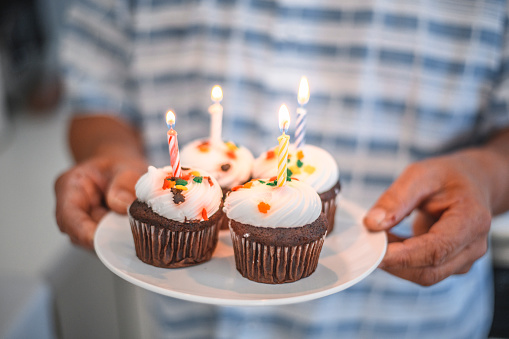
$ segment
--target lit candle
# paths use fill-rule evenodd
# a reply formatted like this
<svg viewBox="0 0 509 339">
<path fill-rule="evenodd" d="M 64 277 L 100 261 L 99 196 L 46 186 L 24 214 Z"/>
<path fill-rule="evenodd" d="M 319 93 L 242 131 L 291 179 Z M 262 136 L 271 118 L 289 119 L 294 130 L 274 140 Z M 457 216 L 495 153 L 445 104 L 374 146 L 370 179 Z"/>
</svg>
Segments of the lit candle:
<svg viewBox="0 0 509 339">
<path fill-rule="evenodd" d="M 289 142 L 290 136 L 285 134 L 288 130 L 290 119 L 288 108 L 283 103 L 279 110 L 279 128 L 282 133 L 282 135 L 278 137 L 279 146 L 278 157 L 278 165 L 277 186 L 281 187 L 285 184 L 287 177 L 287 162 Z"/>
<path fill-rule="evenodd" d="M 306 123 L 306 116 L 307 112 L 304 106 L 309 100 L 309 84 L 307 79 L 304 75 L 301 79 L 298 92 L 298 100 L 299 106 L 297 109 L 297 116 L 295 136 L 295 141 L 297 149 L 301 149 L 305 146 Z"/>
<path fill-rule="evenodd" d="M 218 143 L 222 142 L 221 131 L 222 133 L 222 122 L 223 108 L 220 103 L 223 98 L 222 88 L 218 85 L 215 85 L 212 89 L 211 94 L 211 98 L 214 103 L 209 108 L 209 113 L 211 114 L 210 135 L 210 139 L 211 143 Z"/>
<path fill-rule="evenodd" d="M 170 110 L 166 115 L 166 122 L 169 129 L 167 133 L 169 149 L 170 157 L 170 161 L 173 171 L 173 176 L 177 178 L 181 176 L 181 168 L 180 164 L 178 143 L 177 136 L 177 132 L 173 128 L 175 124 L 175 116 L 174 112 Z"/>
</svg>

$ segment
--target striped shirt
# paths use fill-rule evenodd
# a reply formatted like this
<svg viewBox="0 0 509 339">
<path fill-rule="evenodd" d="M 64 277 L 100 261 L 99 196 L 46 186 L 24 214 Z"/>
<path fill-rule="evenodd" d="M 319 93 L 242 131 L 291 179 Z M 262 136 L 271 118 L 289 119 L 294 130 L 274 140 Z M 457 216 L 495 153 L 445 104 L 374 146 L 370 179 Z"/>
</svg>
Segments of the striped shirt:
<svg viewBox="0 0 509 339">
<path fill-rule="evenodd" d="M 164 116 L 169 107 L 176 111 L 180 144 L 208 136 L 210 91 L 214 84 L 221 84 L 224 94 L 223 137 L 249 147 L 256 155 L 277 143 L 277 108 L 284 101 L 294 113 L 297 106 L 296 93 L 300 77 L 305 74 L 310 81 L 311 97 L 307 107 L 307 142 L 327 149 L 337 159 L 345 197 L 368 208 L 410 162 L 480 143 L 495 130 L 508 125 L 509 66 L 508 4 L 502 0 L 291 0 L 78 0 L 71 9 L 62 42 L 62 52 L 70 102 L 74 111 L 88 114 L 111 113 L 141 127 L 151 163 L 159 166 L 169 163 Z M 309 302 L 288 306 L 247 308 L 201 305 L 153 295 L 146 296 L 153 337 L 192 338 L 400 338 L 482 338 L 487 336 L 492 310 L 490 259 L 487 255 L 475 263 L 468 274 L 451 277 L 431 287 L 424 288 L 377 270 L 366 279 L 343 292 Z M 408 222 L 398 226 L 400 233 L 409 234 Z"/>
</svg>

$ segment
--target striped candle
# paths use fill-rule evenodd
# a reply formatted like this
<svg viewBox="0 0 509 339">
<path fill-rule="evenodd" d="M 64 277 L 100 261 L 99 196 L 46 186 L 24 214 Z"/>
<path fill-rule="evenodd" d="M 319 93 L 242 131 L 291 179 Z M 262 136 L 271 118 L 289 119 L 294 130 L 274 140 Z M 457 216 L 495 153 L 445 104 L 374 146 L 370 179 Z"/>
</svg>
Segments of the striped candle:
<svg viewBox="0 0 509 339">
<path fill-rule="evenodd" d="M 209 112 L 211 116 L 210 133 L 210 141 L 214 144 L 218 144 L 222 142 L 222 136 L 221 138 L 222 130 L 222 126 L 223 108 L 220 103 L 223 98 L 222 88 L 218 85 L 215 85 L 212 89 L 211 94 L 211 98 L 214 103 L 209 108 Z"/>
<path fill-rule="evenodd" d="M 295 136 L 295 141 L 297 149 L 301 149 L 305 146 L 306 124 L 306 118 L 307 112 L 304 106 L 309 100 L 309 84 L 307 79 L 304 75 L 301 79 L 298 92 L 298 102 L 300 107 L 297 108 L 297 118 Z"/>
<path fill-rule="evenodd" d="M 173 172 L 173 176 L 177 178 L 181 176 L 181 170 L 179 154 L 179 150 L 177 136 L 177 132 L 172 128 L 175 124 L 175 114 L 171 110 L 166 113 L 166 120 L 168 128 L 170 128 L 167 133 L 169 149 L 170 159 L 170 163 L 172 167 Z"/>
<path fill-rule="evenodd" d="M 277 186 L 281 187 L 285 184 L 287 177 L 287 164 L 288 152 L 290 136 L 286 134 L 290 122 L 290 118 L 288 108 L 284 104 L 280 107 L 279 114 L 279 127 L 282 135 L 278 137 L 279 146 L 278 155 L 278 165 Z"/>
</svg>

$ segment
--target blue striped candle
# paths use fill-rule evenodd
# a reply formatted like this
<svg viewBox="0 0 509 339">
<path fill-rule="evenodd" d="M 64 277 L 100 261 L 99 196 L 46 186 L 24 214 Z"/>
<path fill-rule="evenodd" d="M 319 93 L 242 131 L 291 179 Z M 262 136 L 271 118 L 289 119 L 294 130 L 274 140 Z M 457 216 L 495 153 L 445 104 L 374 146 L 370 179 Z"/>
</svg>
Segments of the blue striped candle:
<svg viewBox="0 0 509 339">
<path fill-rule="evenodd" d="M 305 146 L 306 123 L 306 118 L 307 112 L 304 106 L 309 100 L 309 84 L 307 79 L 304 75 L 300 81 L 299 89 L 298 94 L 298 102 L 300 106 L 297 109 L 296 129 L 295 134 L 295 142 L 297 149 L 301 149 Z"/>
</svg>

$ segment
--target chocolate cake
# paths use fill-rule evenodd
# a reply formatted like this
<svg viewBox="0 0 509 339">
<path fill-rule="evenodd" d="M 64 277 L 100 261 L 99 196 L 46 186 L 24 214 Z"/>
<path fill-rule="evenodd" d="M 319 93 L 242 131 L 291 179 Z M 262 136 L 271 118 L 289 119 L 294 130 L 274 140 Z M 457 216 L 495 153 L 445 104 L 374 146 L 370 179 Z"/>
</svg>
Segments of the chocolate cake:
<svg viewBox="0 0 509 339">
<path fill-rule="evenodd" d="M 217 182 L 204 171 L 186 168 L 180 178 L 171 177 L 171 166 L 160 169 L 151 166 L 146 174 L 142 176 L 136 185 L 137 200 L 130 205 L 128 213 L 137 257 L 144 262 L 154 266 L 166 268 L 179 268 L 199 264 L 210 259 L 217 244 L 219 228 L 224 215 L 222 211 L 223 204 L 221 190 Z"/>
<path fill-rule="evenodd" d="M 229 226 L 235 257 L 236 268 L 245 278 L 258 282 L 272 284 L 290 283 L 306 277 L 313 273 L 316 269 L 319 257 L 327 231 L 327 218 L 321 211 L 321 202 L 319 196 L 310 185 L 290 178 L 283 187 L 277 187 L 277 180 L 272 179 L 253 180 L 240 187 L 236 187 L 226 196 L 224 210 Z"/>
</svg>

